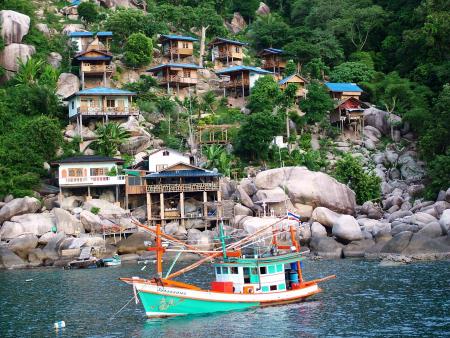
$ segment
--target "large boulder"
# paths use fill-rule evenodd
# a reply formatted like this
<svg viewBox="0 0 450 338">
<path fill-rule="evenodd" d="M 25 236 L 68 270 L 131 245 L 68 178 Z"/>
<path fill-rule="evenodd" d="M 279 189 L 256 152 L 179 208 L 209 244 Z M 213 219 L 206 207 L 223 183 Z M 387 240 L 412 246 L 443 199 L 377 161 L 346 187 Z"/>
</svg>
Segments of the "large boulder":
<svg viewBox="0 0 450 338">
<path fill-rule="evenodd" d="M 249 196 L 253 196 L 258 190 L 256 187 L 255 183 L 250 179 L 248 178 L 244 178 L 240 181 L 239 185 L 247 194 Z"/>
<path fill-rule="evenodd" d="M 247 22 L 246 24 L 245 20 L 239 12 L 234 12 L 233 17 L 231 21 L 227 26 L 231 33 L 236 34 L 243 30 L 247 27 Z"/>
<path fill-rule="evenodd" d="M 187 243 L 195 247 L 199 250 L 212 250 L 214 245 L 213 240 L 214 236 L 212 231 L 207 230 L 203 231 L 199 231 L 198 229 L 189 229 L 187 233 Z"/>
<path fill-rule="evenodd" d="M 26 63 L 36 51 L 35 47 L 31 45 L 13 43 L 6 46 L 0 53 L 0 66 L 6 70 L 6 79 L 12 78 L 15 73 L 19 70 L 20 62 Z"/>
<path fill-rule="evenodd" d="M 237 187 L 237 191 L 239 195 L 240 201 L 242 204 L 243 205 L 248 208 L 254 208 L 254 204 L 252 200 L 245 190 L 240 185 Z"/>
<path fill-rule="evenodd" d="M 80 220 L 78 219 L 67 211 L 63 209 L 59 208 L 54 208 L 52 211 L 55 217 L 56 226 L 58 232 L 62 231 L 69 235 L 77 235 L 84 232 L 84 228 Z"/>
<path fill-rule="evenodd" d="M 131 154 L 138 153 L 145 150 L 150 147 L 151 143 L 151 138 L 148 136 L 135 136 L 128 138 L 125 142 L 121 144 L 120 148 L 120 152 L 122 153 Z"/>
<path fill-rule="evenodd" d="M 68 35 L 73 32 L 83 32 L 87 31 L 83 28 L 85 28 L 83 24 L 68 24 L 64 26 L 62 30 L 62 33 Z"/>
<path fill-rule="evenodd" d="M 405 153 L 399 157 L 398 162 L 400 164 L 400 168 L 401 174 L 404 179 L 409 180 L 416 181 L 422 179 L 425 175 L 425 170 L 422 164 L 419 163 L 413 156 L 413 154 Z"/>
<path fill-rule="evenodd" d="M 256 14 L 264 16 L 265 15 L 269 15 L 271 13 L 270 9 L 264 2 L 260 2 L 259 5 L 258 9 L 256 10 Z"/>
<path fill-rule="evenodd" d="M 10 10 L 2 10 L 0 13 L 0 34 L 3 40 L 5 45 L 9 45 L 13 43 L 21 43 L 24 36 L 28 33 L 30 26 L 30 17 L 24 14 L 20 13 Z"/>
<path fill-rule="evenodd" d="M 61 64 L 62 58 L 61 54 L 60 54 L 56 52 L 50 52 L 47 58 L 47 62 L 54 68 L 59 68 Z"/>
<path fill-rule="evenodd" d="M 136 253 L 139 251 L 145 251 L 148 247 L 145 242 L 152 242 L 152 234 L 145 232 L 138 232 L 131 235 L 127 238 L 118 242 L 117 247 L 117 252 L 120 254 L 125 254 Z"/>
<path fill-rule="evenodd" d="M 38 245 L 38 239 L 36 235 L 32 234 L 24 234 L 9 241 L 8 246 L 9 249 L 19 256 L 24 259 L 27 259 L 28 253 Z"/>
<path fill-rule="evenodd" d="M 449 233 L 450 227 L 450 209 L 446 209 L 448 210 L 444 210 L 439 220 L 439 224 L 440 224 L 442 229 L 444 233 Z"/>
<path fill-rule="evenodd" d="M 311 234 L 312 238 L 325 237 L 327 237 L 327 232 L 325 227 L 321 224 L 317 222 L 313 222 L 311 226 Z"/>
<path fill-rule="evenodd" d="M 330 237 L 313 237 L 310 243 L 310 249 L 313 254 L 326 258 L 341 258 L 342 254 L 343 244 L 339 243 L 334 239 Z"/>
<path fill-rule="evenodd" d="M 313 172 L 304 167 L 284 167 L 265 171 L 258 173 L 255 179 L 255 184 L 258 189 L 273 189 L 280 187 L 285 189 L 292 203 L 300 203 L 310 205 L 316 207 L 323 206 L 340 213 L 349 214 L 353 214 L 356 206 L 355 197 L 355 193 L 349 188 L 328 175 L 320 172 Z"/>
<path fill-rule="evenodd" d="M 283 189 L 279 187 L 276 187 L 276 188 L 268 190 L 259 190 L 257 191 L 255 196 L 256 196 L 257 201 L 265 201 L 274 203 L 275 202 L 284 202 L 287 198 L 287 197 Z"/>
<path fill-rule="evenodd" d="M 101 199 L 92 199 L 85 202 L 82 208 L 85 210 L 90 211 L 97 210 L 96 214 L 105 218 L 115 218 L 127 215 L 127 211 L 118 206 L 117 205 Z"/>
<path fill-rule="evenodd" d="M 421 229 L 417 232 L 420 235 L 426 236 L 430 238 L 435 238 L 440 237 L 443 233 L 443 231 L 439 223 L 437 222 L 431 222 L 427 224 Z"/>
<path fill-rule="evenodd" d="M 400 254 L 408 245 L 413 235 L 414 234 L 410 231 L 404 231 L 397 234 L 390 240 L 386 243 L 380 251 L 382 253 L 391 253 Z"/>
<path fill-rule="evenodd" d="M 12 251 L 8 248 L 4 247 L 0 247 L 0 267 L 3 267 L 7 269 L 11 269 L 24 268 L 27 266 L 27 263 L 18 256 Z"/>
<path fill-rule="evenodd" d="M 358 223 L 354 217 L 349 215 L 341 215 L 336 221 L 333 225 L 332 230 L 332 234 L 339 239 L 345 241 L 355 241 L 363 239 L 363 235 L 361 231 L 360 227 Z"/>
<path fill-rule="evenodd" d="M 0 210 L 0 224 L 5 221 L 10 219 L 14 216 L 30 213 L 35 213 L 41 208 L 41 204 L 39 200 L 33 197 L 26 197 L 14 199 L 4 205 Z"/>
<path fill-rule="evenodd" d="M 285 227 L 292 225 L 296 226 L 299 222 L 292 220 L 282 220 L 278 218 L 267 218 L 251 217 L 249 216 L 242 219 L 240 223 L 241 227 L 244 229 L 247 234 L 253 234 L 261 229 L 270 225 L 274 225 L 275 228 L 281 226 L 281 223 Z M 267 231 L 268 233 L 272 231 L 268 227 Z"/>
<path fill-rule="evenodd" d="M 12 217 L 10 221 L 6 221 L 3 225 L 0 230 L 0 237 L 7 240 L 10 239 L 15 238 L 25 233 L 31 233 L 40 236 L 50 231 L 55 225 L 55 220 L 53 215 L 49 213 L 43 213 L 41 214 L 26 214 Z"/>
<path fill-rule="evenodd" d="M 439 241 L 436 240 L 422 234 L 417 233 L 412 236 L 406 248 L 402 252 L 402 254 L 407 255 L 433 254 L 442 253 L 450 253 L 450 246 L 448 246 Z"/>
<path fill-rule="evenodd" d="M 323 207 L 317 207 L 312 213 L 311 220 L 319 223 L 325 226 L 330 228 L 335 224 L 337 220 L 341 215 L 327 208 Z"/>
<path fill-rule="evenodd" d="M 250 209 L 246 207 L 239 203 L 234 206 L 234 215 L 238 215 L 253 216 L 253 211 Z"/>
<path fill-rule="evenodd" d="M 57 236 L 57 234 L 53 232 L 48 232 L 39 237 L 38 242 L 39 245 L 44 245 L 44 246 L 53 238 Z"/>
<path fill-rule="evenodd" d="M 364 240 L 354 241 L 350 243 L 343 248 L 343 254 L 345 258 L 356 257 L 364 257 L 365 253 L 367 250 L 375 245 L 375 241 L 371 239 L 362 239 Z"/>
<path fill-rule="evenodd" d="M 75 75 L 71 73 L 61 73 L 58 79 L 57 84 L 57 90 L 56 94 L 62 98 L 65 98 L 79 91 L 80 86 L 80 82 L 79 78 Z"/>
<path fill-rule="evenodd" d="M 66 236 L 64 232 L 60 232 L 56 234 L 56 235 L 49 239 L 43 250 L 47 257 L 53 259 L 57 259 L 59 256 L 59 249 L 61 244 L 64 240 Z"/>
<path fill-rule="evenodd" d="M 366 125 L 374 127 L 383 133 L 384 135 L 389 136 L 391 129 L 391 124 L 398 124 L 402 119 L 398 116 L 385 111 L 380 110 L 374 107 L 370 107 L 364 111 L 364 120 Z"/>
<path fill-rule="evenodd" d="M 98 232 L 102 230 L 102 221 L 99 216 L 87 210 L 83 210 L 79 215 L 81 223 L 84 228 L 87 232 Z"/>
</svg>

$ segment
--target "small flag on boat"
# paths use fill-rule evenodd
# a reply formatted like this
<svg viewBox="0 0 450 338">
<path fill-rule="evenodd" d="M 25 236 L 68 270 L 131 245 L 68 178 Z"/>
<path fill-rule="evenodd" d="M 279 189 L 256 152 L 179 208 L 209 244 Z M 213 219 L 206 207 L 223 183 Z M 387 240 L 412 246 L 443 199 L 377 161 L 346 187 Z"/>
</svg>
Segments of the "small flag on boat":
<svg viewBox="0 0 450 338">
<path fill-rule="evenodd" d="M 300 215 L 295 214 L 289 211 L 287 213 L 287 218 L 289 219 L 298 220 L 296 221 L 300 222 Z"/>
</svg>

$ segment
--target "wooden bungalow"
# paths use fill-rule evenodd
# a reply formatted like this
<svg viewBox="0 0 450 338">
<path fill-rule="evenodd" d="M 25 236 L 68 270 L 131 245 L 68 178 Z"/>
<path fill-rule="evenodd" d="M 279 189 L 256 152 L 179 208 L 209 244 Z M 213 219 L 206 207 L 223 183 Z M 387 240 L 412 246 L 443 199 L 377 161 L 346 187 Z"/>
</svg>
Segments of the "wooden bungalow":
<svg viewBox="0 0 450 338">
<path fill-rule="evenodd" d="M 335 104 L 334 109 L 330 114 L 330 122 L 335 124 L 338 123 L 342 132 L 346 124 L 351 127 L 352 127 L 355 133 L 355 134 L 359 133 L 363 130 L 364 126 L 364 110 L 369 106 L 354 97 L 350 97 L 342 100 L 336 100 Z"/>
<path fill-rule="evenodd" d="M 217 75 L 222 78 L 221 84 L 224 91 L 224 96 L 230 96 L 235 98 L 249 96 L 251 89 L 259 78 L 266 75 L 274 75 L 273 73 L 263 69 L 255 67 L 247 66 L 233 66 L 215 72 Z"/>
<path fill-rule="evenodd" d="M 99 87 L 83 90 L 82 90 L 64 99 L 69 102 L 69 119 L 76 119 L 77 123 L 78 133 L 82 138 L 82 133 L 83 117 L 88 119 L 99 118 L 107 122 L 109 118 L 135 116 L 139 115 L 139 111 L 133 104 L 133 97 L 136 93 L 129 91 L 111 88 Z"/>
<path fill-rule="evenodd" d="M 162 46 L 162 55 L 170 62 L 179 62 L 184 59 L 193 55 L 194 48 L 193 43 L 199 39 L 187 36 L 171 35 L 160 35 L 159 41 Z"/>
<path fill-rule="evenodd" d="M 335 99 L 340 100 L 344 100 L 348 98 L 353 97 L 357 99 L 360 97 L 363 91 L 362 90 L 357 84 L 353 83 L 335 83 L 327 82 L 329 83 L 325 83 L 325 85 L 328 89 L 332 98 Z"/>
<path fill-rule="evenodd" d="M 284 51 L 280 49 L 270 48 L 262 50 L 259 54 L 262 60 L 262 64 L 261 68 L 270 71 L 277 74 L 281 74 L 285 70 L 286 66 L 286 60 L 283 59 Z"/>
<path fill-rule="evenodd" d="M 167 88 L 167 92 L 170 93 L 172 88 L 176 89 L 178 94 L 180 92 L 180 88 L 189 87 L 195 87 L 198 82 L 198 77 L 197 70 L 202 68 L 196 64 L 172 63 L 165 64 L 161 64 L 151 68 L 147 70 L 155 76 L 158 81 L 160 85 Z"/>
<path fill-rule="evenodd" d="M 208 47 L 211 51 L 211 60 L 214 64 L 215 68 L 218 69 L 229 66 L 234 65 L 241 65 L 244 56 L 243 49 L 247 44 L 242 42 L 221 38 L 216 38 L 208 44 Z"/>
<path fill-rule="evenodd" d="M 93 32 L 83 31 L 81 32 L 72 32 L 68 34 L 69 38 L 76 49 L 77 53 L 81 52 L 87 49 L 88 45 L 96 38 L 101 44 L 95 49 L 109 52 L 110 50 L 113 33 L 109 31 L 102 31 L 95 34 Z"/>
<path fill-rule="evenodd" d="M 300 100 L 306 97 L 307 91 L 306 86 L 309 81 L 298 74 L 293 74 L 279 81 L 278 83 L 281 90 L 285 90 L 288 85 L 291 84 L 295 85 L 297 87 L 296 96 L 297 100 Z"/>
</svg>

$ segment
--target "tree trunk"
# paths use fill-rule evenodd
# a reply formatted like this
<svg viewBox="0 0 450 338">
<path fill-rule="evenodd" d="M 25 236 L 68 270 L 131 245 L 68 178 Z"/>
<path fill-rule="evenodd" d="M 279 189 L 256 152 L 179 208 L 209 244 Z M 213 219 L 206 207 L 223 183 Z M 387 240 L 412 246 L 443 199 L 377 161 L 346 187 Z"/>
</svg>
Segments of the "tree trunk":
<svg viewBox="0 0 450 338">
<path fill-rule="evenodd" d="M 201 29 L 201 34 L 200 49 L 200 53 L 199 66 L 202 67 L 203 67 L 203 60 L 205 52 L 206 32 L 209 27 L 210 26 L 202 26 Z"/>
</svg>

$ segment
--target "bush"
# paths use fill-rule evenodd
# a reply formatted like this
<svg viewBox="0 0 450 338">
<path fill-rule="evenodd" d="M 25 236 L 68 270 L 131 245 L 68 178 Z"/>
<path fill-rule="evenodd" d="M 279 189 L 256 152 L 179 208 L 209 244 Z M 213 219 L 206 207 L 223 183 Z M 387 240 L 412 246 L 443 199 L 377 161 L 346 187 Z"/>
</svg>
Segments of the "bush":
<svg viewBox="0 0 450 338">
<path fill-rule="evenodd" d="M 337 161 L 334 176 L 337 180 L 349 186 L 356 194 L 356 201 L 358 204 L 362 204 L 367 201 L 372 200 L 379 199 L 381 195 L 381 186 L 380 188 L 381 179 L 373 173 L 369 173 L 364 170 L 359 160 L 348 154 L 344 154 L 342 158 Z"/>
<path fill-rule="evenodd" d="M 152 41 L 142 33 L 133 33 L 129 38 L 125 46 L 125 51 L 124 55 L 127 66 L 137 68 L 150 63 L 152 60 L 152 56 L 153 48 Z"/>
<path fill-rule="evenodd" d="M 88 23 L 92 23 L 97 21 L 98 19 L 98 12 L 97 7 L 94 3 L 90 2 L 83 2 L 77 7 L 78 13 L 79 15 L 82 20 Z"/>
<path fill-rule="evenodd" d="M 429 183 L 426 188 L 425 193 L 425 198 L 428 200 L 435 200 L 440 190 L 447 190 L 450 186 L 450 155 L 437 155 L 433 160 L 429 162 L 427 176 L 428 174 Z"/>
<path fill-rule="evenodd" d="M 308 123 L 313 123 L 321 121 L 324 117 L 326 113 L 330 111 L 333 107 L 333 102 L 324 86 L 317 82 L 311 82 L 308 86 L 308 93 L 305 99 L 300 102 L 300 109 L 304 112 Z"/>
</svg>

